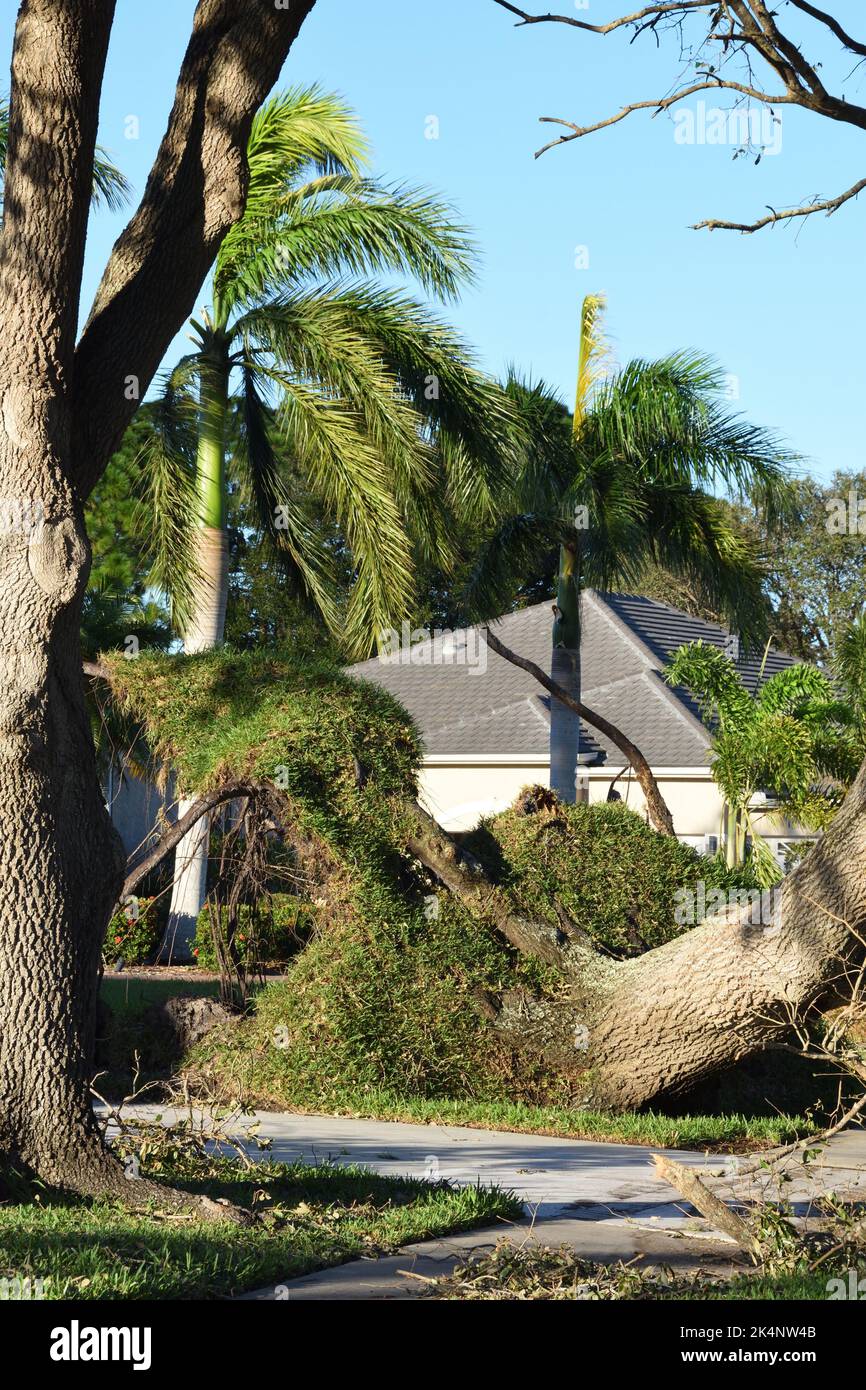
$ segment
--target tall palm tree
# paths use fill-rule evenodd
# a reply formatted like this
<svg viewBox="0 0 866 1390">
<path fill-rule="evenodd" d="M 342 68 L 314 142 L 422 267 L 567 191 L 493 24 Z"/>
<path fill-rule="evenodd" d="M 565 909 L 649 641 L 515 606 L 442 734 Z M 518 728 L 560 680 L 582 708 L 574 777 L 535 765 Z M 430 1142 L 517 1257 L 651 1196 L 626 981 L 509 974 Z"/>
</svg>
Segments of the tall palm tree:
<svg viewBox="0 0 866 1390">
<path fill-rule="evenodd" d="M 775 518 L 788 506 L 787 468 L 792 458 L 770 432 L 748 424 L 725 407 L 723 374 L 707 357 L 682 352 L 653 362 L 635 360 L 612 373 L 603 330 L 604 298 L 590 294 L 582 306 L 577 390 L 571 440 L 564 439 L 560 414 L 545 387 L 512 386 L 541 421 L 532 447 L 526 451 L 506 519 L 497 525 L 480 550 L 466 590 L 467 608 L 478 618 L 495 618 L 512 603 L 517 582 L 555 545 L 559 550 L 550 675 L 576 700 L 580 700 L 581 595 L 584 588 L 621 589 L 636 585 L 650 560 L 698 583 L 746 640 L 759 636 L 764 616 L 760 566 L 729 522 L 715 489 L 756 497 Z M 579 718 L 557 700 L 550 702 L 550 784 L 562 801 L 575 802 L 579 775 Z"/>
<path fill-rule="evenodd" d="M 366 145 L 354 117 L 340 99 L 306 87 L 274 96 L 255 117 L 248 148 L 249 186 L 245 214 L 226 236 L 214 267 L 211 307 L 192 322 L 195 349 L 167 377 L 147 472 L 153 523 L 154 584 L 168 594 L 187 652 L 205 651 L 223 638 L 227 590 L 227 489 L 240 487 L 275 555 L 353 656 L 367 655 L 381 630 L 393 627 L 410 611 L 416 559 L 447 567 L 454 554 L 453 516 L 483 519 L 514 462 L 515 413 L 503 389 L 479 372 L 459 337 L 410 294 L 372 281 L 374 273 L 403 273 L 441 301 L 452 299 L 472 276 L 474 255 L 470 239 L 448 208 L 425 191 L 384 185 L 366 176 Z M 181 845 L 169 931 L 189 938 L 203 897 L 206 852 L 200 834 L 197 850 Z M 345 606 L 334 582 L 335 559 L 321 517 L 337 525 L 351 556 L 353 579 Z"/>
</svg>

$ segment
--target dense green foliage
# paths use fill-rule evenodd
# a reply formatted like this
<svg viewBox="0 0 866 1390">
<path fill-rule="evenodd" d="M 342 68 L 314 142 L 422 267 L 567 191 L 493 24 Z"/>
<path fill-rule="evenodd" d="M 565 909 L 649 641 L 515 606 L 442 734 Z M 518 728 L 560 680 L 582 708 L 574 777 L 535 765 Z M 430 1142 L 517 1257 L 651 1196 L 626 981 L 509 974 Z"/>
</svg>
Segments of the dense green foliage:
<svg viewBox="0 0 866 1390">
<path fill-rule="evenodd" d="M 553 815 L 523 815 L 518 807 L 489 820 L 467 838 L 466 846 L 506 885 L 522 909 L 536 912 L 556 924 L 554 902 L 558 898 L 575 925 L 594 939 L 605 951 L 620 956 L 634 955 L 662 944 L 681 931 L 674 923 L 675 894 L 679 888 L 692 888 L 701 879 L 707 888 L 732 889 L 755 886 L 748 870 L 730 871 L 717 857 L 706 857 L 672 837 L 660 835 L 622 804 L 559 805 Z"/>
<path fill-rule="evenodd" d="M 122 960 L 126 967 L 148 963 L 158 947 L 164 926 L 159 906 L 153 898 L 135 897 L 122 906 L 112 915 L 107 929 L 103 950 L 103 959 L 106 965 Z"/>
<path fill-rule="evenodd" d="M 110 683 L 115 700 L 143 725 L 155 763 L 175 769 L 181 788 L 202 792 L 233 778 L 267 780 L 289 797 L 298 812 L 336 823 L 342 814 L 350 821 L 382 819 L 382 809 L 390 796 L 414 794 L 415 770 L 421 761 L 420 739 L 408 714 L 380 687 L 353 680 L 325 661 L 301 664 L 279 651 L 234 652 L 227 648 L 186 657 L 145 651 L 136 662 L 110 655 Z"/>
<path fill-rule="evenodd" d="M 306 943 L 313 929 L 315 918 L 310 906 L 289 893 L 272 893 L 259 905 L 240 904 L 237 911 L 237 927 L 233 940 L 238 962 L 246 968 L 254 968 L 261 965 L 285 965 Z M 213 912 L 207 903 L 199 915 L 193 952 L 196 963 L 200 968 L 216 971 L 219 967 L 213 936 Z M 229 948 L 229 932 L 228 911 L 225 907 L 220 911 L 219 926 L 225 951 Z"/>
<path fill-rule="evenodd" d="M 268 780 L 281 789 L 321 928 L 291 964 L 285 981 L 270 986 L 257 998 L 255 1015 L 210 1051 L 223 1082 L 289 1104 L 336 1104 L 349 1093 L 385 1088 L 425 1096 L 554 1103 L 574 1100 L 575 1076 L 559 1076 L 549 1063 L 518 1055 L 487 1022 L 479 1000 L 497 1001 L 512 991 L 554 995 L 562 986 L 557 972 L 513 951 L 492 927 L 443 894 L 434 897 L 426 877 L 402 850 L 401 808 L 412 794 L 420 753 L 418 736 L 405 712 L 383 690 L 354 681 L 324 665 L 299 668 L 279 655 L 222 651 L 181 658 L 149 654 L 132 663 L 112 657 L 112 684 L 116 696 L 145 723 L 148 740 L 161 761 L 176 768 L 183 787 L 201 791 L 230 777 Z M 677 889 L 727 884 L 723 867 L 670 838 L 659 836 L 622 805 L 555 807 L 535 813 L 509 812 L 486 825 L 470 842 L 516 902 L 552 917 L 555 894 L 606 951 L 625 956 L 655 946 L 683 929 L 674 920 Z"/>
<path fill-rule="evenodd" d="M 351 880 L 331 877 L 326 927 L 291 965 L 286 980 L 269 986 L 257 999 L 255 1016 L 229 1035 L 212 1039 L 201 1051 L 202 1066 L 237 1093 L 251 1092 L 283 1104 L 356 1108 L 377 1093 L 481 1102 L 523 1102 L 530 1105 L 567 1105 L 574 1100 L 574 1077 L 559 1076 L 550 1064 L 515 1055 L 487 1025 L 477 1003 L 482 998 L 498 1002 L 506 993 L 553 994 L 561 987 L 557 973 L 513 952 L 497 934 L 443 894 L 432 900 L 432 913 L 395 898 L 371 876 L 364 894 L 353 898 Z M 554 895 L 606 951 L 627 955 L 657 945 L 683 930 L 673 922 L 676 890 L 704 881 L 708 886 L 737 887 L 749 879 L 654 831 L 625 807 L 561 807 L 553 818 L 505 812 L 470 838 L 469 848 L 493 870 L 518 904 L 554 919 Z"/>
<path fill-rule="evenodd" d="M 210 306 L 191 322 L 195 347 L 170 373 L 157 412 L 159 428 L 147 461 L 151 492 L 153 583 L 170 598 L 177 627 L 186 629 L 198 600 L 196 529 L 226 526 L 227 487 L 234 487 L 247 513 L 251 536 L 318 610 L 330 631 L 355 655 L 369 655 L 381 630 L 400 623 L 414 602 L 416 561 L 448 565 L 453 557 L 452 522 L 482 520 L 513 464 L 518 433 L 510 400 L 498 384 L 479 370 L 467 345 L 424 301 L 380 279 L 399 275 L 439 302 L 451 301 L 473 277 L 476 250 L 449 206 L 425 190 L 386 185 L 368 175 L 366 140 L 345 101 L 312 87 L 276 93 L 255 114 L 247 150 L 249 181 L 244 214 L 225 237 L 215 261 Z"/>
<path fill-rule="evenodd" d="M 752 837 L 752 852 L 761 882 L 769 886 L 780 878 L 780 869 L 760 832 L 771 793 L 778 803 L 778 814 L 793 822 L 814 829 L 826 828 L 858 770 L 864 750 L 853 707 L 838 697 L 827 674 L 805 663 L 781 670 L 762 683 L 752 696 L 745 686 L 735 663 L 713 645 L 699 641 L 679 647 L 668 664 L 664 678 L 672 685 L 685 686 L 697 700 L 714 728 L 712 774 L 736 822 L 729 846 L 732 862 L 742 859 L 747 831 Z"/>
</svg>

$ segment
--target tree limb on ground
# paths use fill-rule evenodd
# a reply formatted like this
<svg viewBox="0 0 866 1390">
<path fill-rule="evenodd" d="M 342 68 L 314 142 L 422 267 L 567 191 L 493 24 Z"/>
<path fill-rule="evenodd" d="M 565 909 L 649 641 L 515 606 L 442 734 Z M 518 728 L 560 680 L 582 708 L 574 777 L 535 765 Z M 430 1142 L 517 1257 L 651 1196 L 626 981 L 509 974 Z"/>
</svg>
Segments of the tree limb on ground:
<svg viewBox="0 0 866 1390">
<path fill-rule="evenodd" d="M 652 1154 L 653 1160 L 659 1176 L 669 1183 L 683 1197 L 716 1229 L 724 1233 L 755 1260 L 759 1259 L 761 1247 L 746 1222 L 717 1197 L 709 1189 L 691 1168 L 658 1154 Z"/>
</svg>

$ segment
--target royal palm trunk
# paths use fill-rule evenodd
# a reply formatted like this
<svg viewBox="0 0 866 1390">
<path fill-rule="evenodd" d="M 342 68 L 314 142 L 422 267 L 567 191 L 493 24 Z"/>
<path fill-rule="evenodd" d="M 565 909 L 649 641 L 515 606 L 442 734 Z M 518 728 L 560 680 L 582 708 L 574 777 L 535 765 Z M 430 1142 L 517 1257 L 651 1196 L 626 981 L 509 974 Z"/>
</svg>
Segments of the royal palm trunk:
<svg viewBox="0 0 866 1390">
<path fill-rule="evenodd" d="M 561 547 L 557 594 L 557 613 L 554 623 L 552 644 L 551 677 L 573 698 L 579 702 L 581 695 L 581 634 L 579 572 L 577 555 L 573 548 Z M 589 800 L 586 784 L 578 785 L 579 770 L 580 718 L 557 699 L 550 699 L 550 786 L 564 803 Z"/>
<path fill-rule="evenodd" d="M 196 475 L 198 513 L 196 556 L 198 573 L 192 610 L 184 634 L 184 650 L 187 654 L 210 650 L 223 641 L 228 587 L 228 543 L 226 531 L 225 445 L 229 368 L 227 350 L 219 338 L 211 356 L 204 361 L 200 379 L 200 415 Z M 159 956 L 168 962 L 190 960 L 197 921 L 205 899 L 209 843 L 209 819 L 205 816 L 177 846 L 169 920 Z M 196 799 L 181 796 L 177 809 L 178 817 L 184 816 Z"/>
</svg>

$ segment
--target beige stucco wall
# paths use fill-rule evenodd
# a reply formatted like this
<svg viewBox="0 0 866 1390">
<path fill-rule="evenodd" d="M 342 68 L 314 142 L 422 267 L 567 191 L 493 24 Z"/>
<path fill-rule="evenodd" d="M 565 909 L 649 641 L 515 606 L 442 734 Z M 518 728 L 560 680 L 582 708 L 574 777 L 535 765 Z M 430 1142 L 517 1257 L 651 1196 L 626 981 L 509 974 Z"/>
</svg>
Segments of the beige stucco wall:
<svg viewBox="0 0 866 1390">
<path fill-rule="evenodd" d="M 472 762 L 440 755 L 426 758 L 420 779 L 422 802 L 446 830 L 471 829 L 483 815 L 495 814 L 510 806 L 523 786 L 534 784 L 549 785 L 549 766 L 546 759 L 494 758 Z M 663 795 L 671 811 L 677 836 L 702 848 L 705 835 L 719 835 L 723 803 L 708 769 L 654 769 Z M 617 768 L 587 768 L 590 802 L 605 801 Z M 622 776 L 615 784 L 623 802 L 638 813 L 645 815 L 645 799 L 635 778 Z M 776 818 L 757 818 L 756 827 L 770 839 L 794 839 L 805 833 Z"/>
</svg>

